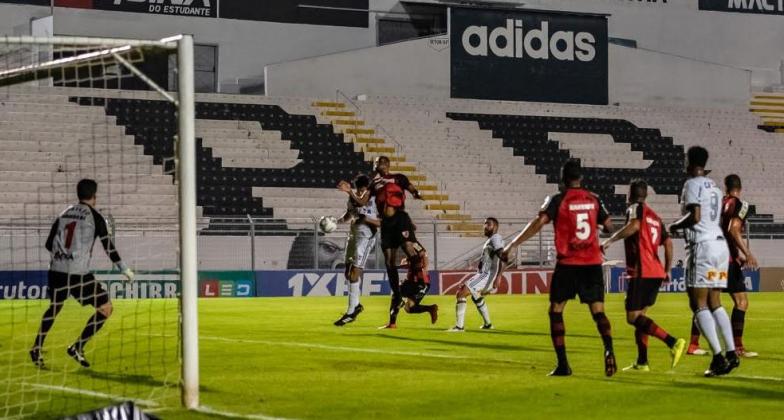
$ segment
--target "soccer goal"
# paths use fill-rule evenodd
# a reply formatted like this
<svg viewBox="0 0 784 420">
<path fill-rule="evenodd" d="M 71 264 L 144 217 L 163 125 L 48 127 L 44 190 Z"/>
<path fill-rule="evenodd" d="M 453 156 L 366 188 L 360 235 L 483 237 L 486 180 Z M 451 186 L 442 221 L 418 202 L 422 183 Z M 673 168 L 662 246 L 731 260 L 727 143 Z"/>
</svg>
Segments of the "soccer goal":
<svg viewBox="0 0 784 420">
<path fill-rule="evenodd" d="M 153 412 L 182 403 L 186 408 L 198 408 L 197 266 L 196 239 L 198 212 L 196 205 L 196 164 L 193 37 L 175 36 L 155 41 L 74 37 L 0 37 L 0 418 L 50 418 L 73 415 L 131 399 L 144 410 Z M 76 184 L 84 178 L 97 181 L 92 208 L 97 211 L 84 228 L 54 223 L 68 206 L 79 203 Z M 70 264 L 78 258 L 84 259 L 92 276 L 67 274 L 65 286 L 50 290 L 50 249 L 57 240 L 57 258 Z M 79 241 L 87 256 L 66 251 Z M 104 251 L 107 242 L 122 259 L 121 263 Z M 48 297 L 59 292 L 64 304 L 53 304 Z M 132 110 L 147 109 L 143 122 Z M 105 219 L 105 237 L 99 227 L 98 218 Z M 86 240 L 84 231 L 97 233 Z"/>
</svg>

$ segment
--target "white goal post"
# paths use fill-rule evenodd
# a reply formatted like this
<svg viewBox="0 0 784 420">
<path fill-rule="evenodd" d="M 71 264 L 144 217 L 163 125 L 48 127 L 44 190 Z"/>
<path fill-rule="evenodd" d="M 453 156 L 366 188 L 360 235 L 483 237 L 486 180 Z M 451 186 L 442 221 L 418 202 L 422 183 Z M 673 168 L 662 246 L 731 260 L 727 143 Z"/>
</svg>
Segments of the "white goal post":
<svg viewBox="0 0 784 420">
<path fill-rule="evenodd" d="M 10 58 L 0 56 L 7 64 L 0 69 L 0 88 L 32 82 L 39 82 L 60 77 L 79 66 L 110 62 L 114 65 L 123 67 L 177 107 L 178 123 L 178 134 L 175 146 L 176 154 L 179 233 L 179 266 L 181 286 L 181 338 L 182 366 L 181 400 L 185 408 L 194 409 L 199 407 L 199 365 L 197 296 L 198 298 L 197 255 L 196 159 L 195 125 L 194 54 L 193 36 L 189 35 L 179 35 L 157 40 L 134 40 L 107 38 L 69 37 L 27 37 L 0 36 L 0 45 L 13 45 L 21 49 L 29 49 L 29 53 Z M 177 54 L 177 92 L 173 94 L 166 91 L 166 87 L 159 86 L 134 65 L 134 56 L 146 51 L 166 51 Z M 68 57 L 54 57 L 51 52 L 61 47 L 73 52 Z M 38 53 L 45 50 L 49 53 Z"/>
</svg>

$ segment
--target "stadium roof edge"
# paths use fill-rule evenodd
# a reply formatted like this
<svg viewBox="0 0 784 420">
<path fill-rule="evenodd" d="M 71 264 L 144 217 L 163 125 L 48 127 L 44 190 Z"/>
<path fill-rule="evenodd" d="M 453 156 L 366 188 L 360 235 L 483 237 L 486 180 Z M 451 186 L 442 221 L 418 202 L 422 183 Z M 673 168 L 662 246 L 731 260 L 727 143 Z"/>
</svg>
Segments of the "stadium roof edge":
<svg viewBox="0 0 784 420">
<path fill-rule="evenodd" d="M 490 10 L 523 12 L 542 13 L 567 15 L 601 17 L 608 17 L 612 14 L 606 13 L 577 12 L 558 10 L 533 9 L 522 7 L 513 7 L 512 3 L 489 2 L 485 3 L 479 2 L 472 4 L 457 1 L 423 0 L 401 0 L 401 3 L 405 4 L 449 7 L 453 8 L 474 9 Z M 518 6 L 524 6 L 524 3 L 519 3 Z"/>
</svg>

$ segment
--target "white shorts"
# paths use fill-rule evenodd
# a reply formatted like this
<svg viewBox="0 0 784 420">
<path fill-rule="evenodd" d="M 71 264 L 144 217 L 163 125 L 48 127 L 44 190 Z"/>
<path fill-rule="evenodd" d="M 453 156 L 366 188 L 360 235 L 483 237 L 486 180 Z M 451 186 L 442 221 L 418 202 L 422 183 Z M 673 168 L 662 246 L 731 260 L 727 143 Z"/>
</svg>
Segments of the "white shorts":
<svg viewBox="0 0 784 420">
<path fill-rule="evenodd" d="M 726 241 L 722 239 L 721 240 L 707 241 L 692 244 L 687 258 L 686 283 L 687 287 L 700 288 L 726 288 L 727 284 L 729 260 L 730 259 L 729 250 Z"/>
<path fill-rule="evenodd" d="M 346 267 L 353 266 L 364 270 L 368 258 L 375 248 L 377 234 L 374 234 L 368 226 L 364 225 L 355 225 L 351 227 L 346 247 L 345 262 Z"/>
<path fill-rule="evenodd" d="M 474 299 L 477 299 L 482 296 L 482 292 L 492 287 L 492 281 L 493 281 L 491 273 L 476 273 L 471 277 L 463 282 L 468 289 Z"/>
</svg>

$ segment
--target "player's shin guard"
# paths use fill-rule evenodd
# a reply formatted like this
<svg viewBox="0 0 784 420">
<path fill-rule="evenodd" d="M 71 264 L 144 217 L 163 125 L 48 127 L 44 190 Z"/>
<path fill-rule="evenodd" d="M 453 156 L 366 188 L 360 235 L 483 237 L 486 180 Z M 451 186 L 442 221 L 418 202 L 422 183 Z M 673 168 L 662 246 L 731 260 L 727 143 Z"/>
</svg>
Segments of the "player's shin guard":
<svg viewBox="0 0 784 420">
<path fill-rule="evenodd" d="M 672 347 L 676 344 L 677 339 L 669 334 L 652 320 L 644 315 L 640 315 L 635 320 L 634 324 L 638 331 L 640 331 L 648 335 L 651 335 L 666 343 L 668 347 Z"/>
<path fill-rule="evenodd" d="M 731 316 L 732 329 L 734 338 L 735 345 L 737 349 L 743 349 L 744 345 L 742 339 L 745 323 L 745 317 L 746 311 L 738 309 L 737 307 L 734 307 Z"/>
<path fill-rule="evenodd" d="M 733 335 L 732 325 L 724 307 L 720 306 L 713 310 L 712 314 L 718 326 L 723 338 L 727 352 L 735 352 L 735 343 Z"/>
<path fill-rule="evenodd" d="M 639 328 L 635 330 L 635 342 L 637 346 L 638 352 L 637 365 L 646 365 L 648 362 L 648 352 L 647 354 L 648 346 L 648 339 L 649 335 L 641 331 Z"/>
<path fill-rule="evenodd" d="M 456 305 L 456 327 L 464 328 L 464 323 L 467 304 L 467 300 L 464 298 L 458 298 Z"/>
<path fill-rule="evenodd" d="M 472 297 L 472 300 L 476 306 L 479 312 L 483 319 L 484 325 L 488 325 L 492 323 L 491 322 L 489 314 L 489 310 L 485 301 L 484 298 L 480 296 L 479 298 Z"/>
<path fill-rule="evenodd" d="M 611 331 L 611 325 L 609 320 L 606 316 L 604 312 L 598 312 L 593 314 L 593 318 L 596 323 L 597 329 L 602 339 L 604 346 L 605 350 L 611 352 L 613 351 L 613 347 Z"/>
<path fill-rule="evenodd" d="M 99 312 L 97 312 L 88 320 L 87 324 L 83 330 L 79 339 L 76 343 L 76 350 L 82 351 L 85 345 L 90 339 L 93 335 L 97 333 L 102 327 L 107 319 L 105 315 Z"/>
<path fill-rule="evenodd" d="M 696 312 L 695 316 L 701 332 L 708 341 L 714 356 L 721 354 L 722 351 L 716 328 L 716 320 L 708 308 L 702 308 Z"/>
<path fill-rule="evenodd" d="M 557 356 L 558 366 L 562 366 L 564 367 L 568 366 L 568 362 L 566 354 L 565 343 L 565 325 L 562 313 L 553 312 L 549 312 L 551 336 L 553 346 Z"/>
</svg>

